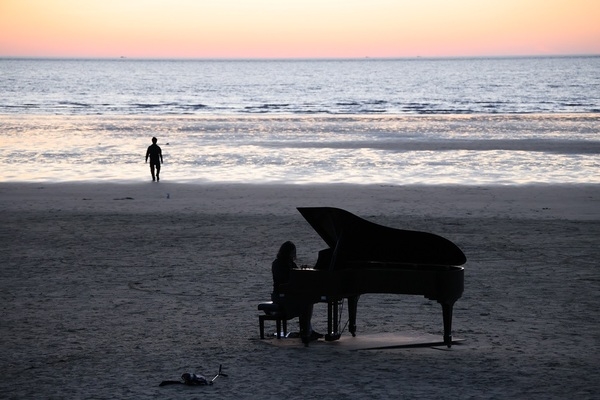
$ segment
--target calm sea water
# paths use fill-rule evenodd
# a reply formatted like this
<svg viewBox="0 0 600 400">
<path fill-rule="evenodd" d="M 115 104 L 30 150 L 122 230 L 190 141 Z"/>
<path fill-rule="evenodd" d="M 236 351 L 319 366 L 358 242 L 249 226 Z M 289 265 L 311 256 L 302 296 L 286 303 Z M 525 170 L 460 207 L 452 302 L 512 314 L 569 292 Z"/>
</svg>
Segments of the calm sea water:
<svg viewBox="0 0 600 400">
<path fill-rule="evenodd" d="M 0 156 L 4 163 L 1 181 L 117 181 L 148 180 L 149 174 L 142 158 L 152 136 L 157 136 L 165 154 L 162 181 L 205 182 L 252 182 L 422 184 L 600 183 L 600 57 L 547 57 L 467 59 L 206 61 L 194 60 L 0 60 Z"/>
<path fill-rule="evenodd" d="M 376 113 L 411 114 L 530 113 L 600 112 L 600 57 L 541 57 L 535 58 L 413 59 L 389 60 L 309 60 L 269 61 L 127 60 L 0 60 L 0 113 L 65 114 L 69 115 L 206 114 L 290 113 L 297 114 L 353 114 Z"/>
</svg>

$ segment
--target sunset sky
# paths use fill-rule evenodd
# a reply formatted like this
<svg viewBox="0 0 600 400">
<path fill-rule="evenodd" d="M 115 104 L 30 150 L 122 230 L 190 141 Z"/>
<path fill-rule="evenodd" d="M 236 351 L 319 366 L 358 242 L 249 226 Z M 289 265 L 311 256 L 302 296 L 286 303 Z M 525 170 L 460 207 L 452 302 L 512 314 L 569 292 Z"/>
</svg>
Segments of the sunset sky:
<svg viewBox="0 0 600 400">
<path fill-rule="evenodd" d="M 291 58 L 384 57 L 414 57 L 591 54 L 600 54 L 600 0 L 594 0 L 21 0 L 0 0 L 0 57 L 91 57 L 170 58 Z"/>
</svg>

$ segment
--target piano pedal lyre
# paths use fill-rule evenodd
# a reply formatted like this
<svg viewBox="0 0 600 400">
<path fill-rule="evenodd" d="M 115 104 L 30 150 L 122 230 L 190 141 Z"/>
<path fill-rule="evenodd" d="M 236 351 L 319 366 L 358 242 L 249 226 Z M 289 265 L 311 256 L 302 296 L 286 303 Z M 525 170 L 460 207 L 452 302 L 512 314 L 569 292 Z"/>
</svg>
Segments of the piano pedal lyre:
<svg viewBox="0 0 600 400">
<path fill-rule="evenodd" d="M 325 341 L 334 341 L 338 340 L 341 336 L 339 318 L 340 315 L 339 310 L 340 306 L 343 306 L 344 299 L 342 298 L 338 300 L 328 300 L 328 315 L 333 318 L 328 318 L 328 326 L 327 333 L 325 336 Z"/>
</svg>

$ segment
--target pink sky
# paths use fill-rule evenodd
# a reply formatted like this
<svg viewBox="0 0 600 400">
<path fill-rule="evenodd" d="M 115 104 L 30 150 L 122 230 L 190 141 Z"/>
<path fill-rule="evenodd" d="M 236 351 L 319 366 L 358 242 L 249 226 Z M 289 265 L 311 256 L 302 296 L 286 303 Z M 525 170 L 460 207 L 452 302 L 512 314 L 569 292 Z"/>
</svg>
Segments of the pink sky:
<svg viewBox="0 0 600 400">
<path fill-rule="evenodd" d="M 600 54 L 600 1 L 594 0 L 304 0 L 297 1 L 278 0 L 0 0 L 0 57 L 101 57 L 206 58 L 405 57 Z"/>
</svg>

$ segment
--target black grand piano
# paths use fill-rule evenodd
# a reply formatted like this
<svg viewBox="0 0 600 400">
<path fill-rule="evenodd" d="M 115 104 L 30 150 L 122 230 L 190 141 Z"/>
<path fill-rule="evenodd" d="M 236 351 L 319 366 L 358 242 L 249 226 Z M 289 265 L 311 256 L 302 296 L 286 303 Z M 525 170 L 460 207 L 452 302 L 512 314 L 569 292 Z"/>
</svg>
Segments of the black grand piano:
<svg viewBox="0 0 600 400">
<path fill-rule="evenodd" d="M 312 302 L 325 301 L 328 305 L 328 325 L 325 339 L 331 341 L 340 338 L 339 307 L 345 297 L 348 301 L 348 328 L 352 336 L 356 335 L 356 315 L 359 295 L 369 293 L 392 293 L 422 295 L 441 304 L 443 314 L 444 342 L 449 348 L 452 343 L 451 325 L 453 305 L 462 296 L 464 285 L 464 268 L 460 266 L 466 262 L 466 257 L 456 245 L 447 239 L 430 233 L 395 229 L 370 222 L 341 209 L 326 207 L 297 208 L 301 214 L 330 247 L 319 252 L 317 263 L 314 267 L 297 269 L 292 271 L 289 283 L 280 288 L 286 297 L 290 296 Z"/>
</svg>

